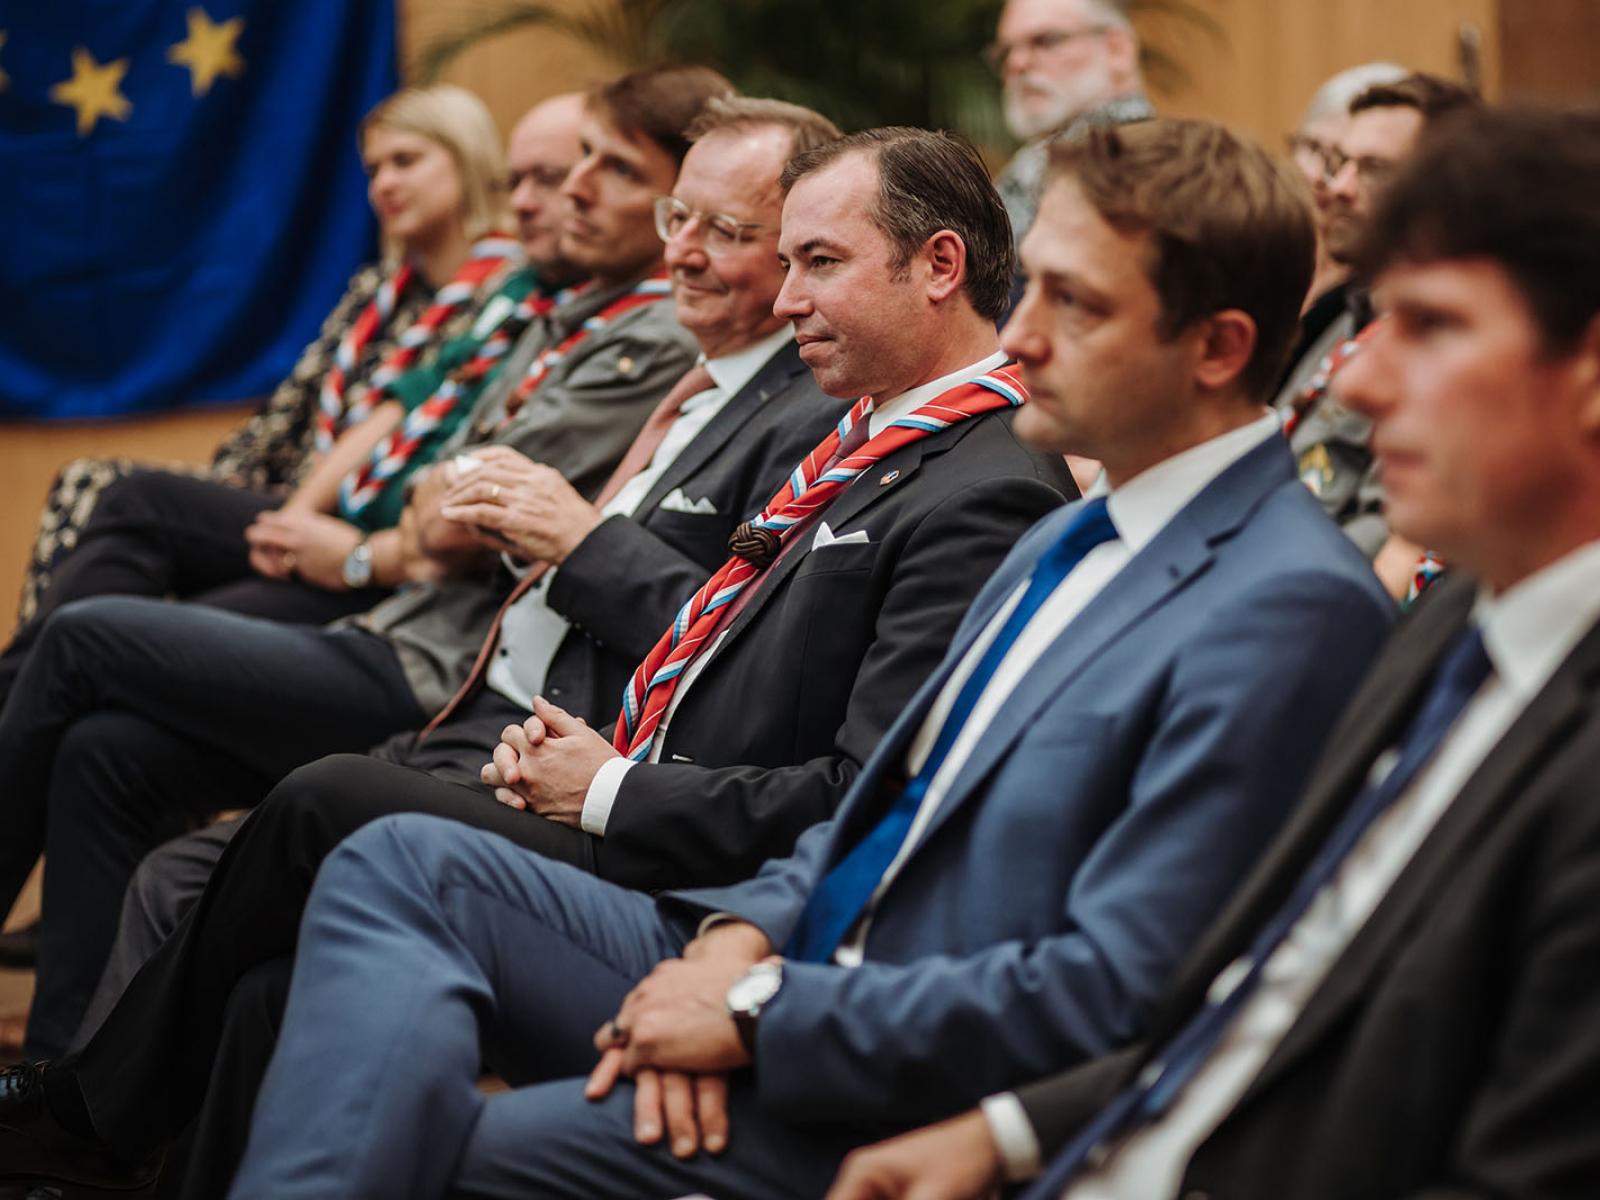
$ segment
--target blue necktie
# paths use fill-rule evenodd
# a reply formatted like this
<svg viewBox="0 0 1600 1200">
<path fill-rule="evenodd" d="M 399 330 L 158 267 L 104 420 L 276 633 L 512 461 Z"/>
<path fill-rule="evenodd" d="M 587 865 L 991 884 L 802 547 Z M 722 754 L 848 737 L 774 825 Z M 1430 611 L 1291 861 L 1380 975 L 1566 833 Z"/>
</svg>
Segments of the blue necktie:
<svg viewBox="0 0 1600 1200">
<path fill-rule="evenodd" d="M 1364 788 L 1334 829 L 1288 899 L 1258 935 L 1245 958 L 1249 968 L 1227 994 L 1209 1002 L 1171 1038 L 1131 1084 L 1111 1100 L 1058 1155 L 1020 1200 L 1055 1200 L 1086 1163 L 1102 1158 L 1111 1141 L 1161 1117 L 1198 1071 L 1261 980 L 1263 967 L 1322 890 L 1336 875 L 1346 857 L 1369 827 L 1403 792 L 1432 757 L 1442 740 L 1492 670 L 1479 629 L 1469 624 L 1441 657 L 1429 692 L 1400 742 L 1394 767 L 1377 782 Z"/>
<path fill-rule="evenodd" d="M 940 768 L 983 691 L 1014 642 L 1042 604 L 1091 549 L 1118 536 L 1103 497 L 1082 503 L 1059 540 L 1038 561 L 1026 590 L 963 685 L 924 763 L 880 820 L 822 879 L 808 900 L 786 951 L 788 957 L 810 962 L 827 962 L 861 913 L 901 847 L 930 784 Z"/>
</svg>

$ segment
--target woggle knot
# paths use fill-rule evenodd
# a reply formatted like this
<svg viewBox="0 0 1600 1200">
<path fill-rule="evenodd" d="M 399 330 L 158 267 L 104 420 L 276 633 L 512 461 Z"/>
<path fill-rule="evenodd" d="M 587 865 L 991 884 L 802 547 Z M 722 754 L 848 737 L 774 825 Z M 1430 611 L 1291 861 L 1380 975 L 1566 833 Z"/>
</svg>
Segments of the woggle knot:
<svg viewBox="0 0 1600 1200">
<path fill-rule="evenodd" d="M 775 561 L 780 548 L 780 538 L 769 530 L 755 527 L 752 522 L 747 521 L 740 524 L 730 537 L 728 545 L 731 554 L 743 559 L 759 569 L 765 569 Z"/>
</svg>

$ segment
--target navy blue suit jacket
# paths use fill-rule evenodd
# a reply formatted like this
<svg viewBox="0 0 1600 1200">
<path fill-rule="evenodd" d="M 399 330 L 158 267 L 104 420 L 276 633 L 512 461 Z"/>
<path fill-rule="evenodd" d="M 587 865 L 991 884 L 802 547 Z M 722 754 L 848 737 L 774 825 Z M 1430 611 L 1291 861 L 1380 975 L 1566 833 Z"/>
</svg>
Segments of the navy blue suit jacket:
<svg viewBox="0 0 1600 1200">
<path fill-rule="evenodd" d="M 879 901 L 861 967 L 789 963 L 781 990 L 757 1023 L 756 1082 L 765 1108 L 790 1119 L 921 1123 L 968 1107 L 979 1098 L 1114 1048 L 1139 1034 L 1172 972 L 1286 817 L 1323 739 L 1388 632 L 1394 610 L 1365 561 L 1297 481 L 1288 448 L 1274 437 L 1239 460 L 1184 508 L 1074 620 L 1026 676 L 963 768 L 897 879 Z M 1074 504 L 1034 526 L 975 600 L 943 662 L 873 753 L 834 820 L 809 830 L 790 858 L 773 861 L 747 883 L 665 896 L 669 909 L 738 914 L 784 945 L 815 882 L 880 817 L 911 740 L 955 664 L 1071 518 Z"/>
</svg>

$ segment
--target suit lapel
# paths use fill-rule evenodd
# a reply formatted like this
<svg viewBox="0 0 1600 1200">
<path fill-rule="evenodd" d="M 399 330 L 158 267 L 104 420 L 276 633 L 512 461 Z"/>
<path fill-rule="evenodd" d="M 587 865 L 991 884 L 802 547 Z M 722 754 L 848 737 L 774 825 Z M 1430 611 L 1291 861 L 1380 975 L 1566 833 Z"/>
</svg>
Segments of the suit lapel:
<svg viewBox="0 0 1600 1200">
<path fill-rule="evenodd" d="M 948 449 L 969 432 L 973 422 L 965 421 L 956 426 L 901 448 L 864 471 L 819 515 L 819 520 L 837 530 L 895 492 L 914 476 L 924 458 Z M 796 546 L 775 564 L 728 630 L 716 652 L 721 655 L 743 633 L 810 552 L 809 545 Z M 815 536 L 816 524 L 801 531 L 802 541 L 808 543 Z M 888 485 L 881 482 L 895 472 Z"/>
<path fill-rule="evenodd" d="M 1592 708 L 1595 683 L 1600 676 L 1600 629 L 1599 625 L 1588 634 L 1476 770 L 1337 961 L 1246 1094 L 1247 1098 L 1269 1085 L 1322 1038 L 1344 1012 L 1365 993 L 1401 938 L 1448 889 L 1447 877 L 1461 858 L 1490 834 L 1489 827 L 1528 792 L 1540 769 L 1549 762 L 1552 749 Z"/>
<path fill-rule="evenodd" d="M 939 666 L 919 688 L 868 758 L 852 791 L 858 802 L 840 810 L 838 832 L 834 839 L 835 847 L 848 847 L 855 840 L 852 831 L 864 818 L 873 823 L 882 815 L 882 805 L 875 799 L 866 802 L 859 797 L 878 797 L 880 784 L 885 775 L 898 770 L 909 746 L 950 677 L 994 615 L 1018 584 L 1030 575 L 1037 558 L 1024 563 L 1016 563 L 999 573 L 986 589 L 989 597 L 981 609 L 974 609 L 965 620 L 965 636 L 950 646 Z M 830 852 L 828 862 L 836 861 L 837 855 Z"/>
<path fill-rule="evenodd" d="M 1072 621 L 1005 701 L 1002 719 L 980 739 L 950 787 L 923 836 L 923 843 L 972 796 L 1033 720 L 1089 663 L 1207 568 L 1214 557 L 1214 546 L 1232 535 L 1273 490 L 1292 480 L 1292 463 L 1280 439 L 1271 439 L 1246 455 L 1204 489 L 1160 531 Z"/>
<path fill-rule="evenodd" d="M 1005 700 L 1003 726 L 998 720 L 976 744 L 924 832 L 925 841 L 969 799 L 1043 709 L 1096 658 L 1211 563 L 1211 554 L 1204 544 L 1184 538 L 1173 542 L 1153 559 L 1145 559 L 1151 547 L 1137 557 L 1151 569 L 1134 569 L 1131 562 L 1071 623 L 1068 633 L 1057 639 Z"/>
<path fill-rule="evenodd" d="M 1213 922 L 1190 956 L 1152 1025 L 1152 1044 L 1158 1044 L 1180 1027 L 1201 1003 L 1217 974 L 1248 948 L 1256 933 L 1284 901 L 1349 804 L 1379 755 L 1394 744 L 1432 675 L 1436 661 L 1470 615 L 1476 588 L 1470 579 L 1456 578 L 1439 583 L 1418 612 L 1396 633 L 1326 741 L 1322 761 L 1312 773 L 1305 794 L 1259 864 Z"/>
<path fill-rule="evenodd" d="M 796 376 L 807 370 L 799 357 L 797 346 L 792 341 L 772 355 L 752 379 L 732 397 L 662 474 L 635 510 L 640 513 L 650 512 L 669 494 L 697 472 L 718 453 L 728 441 L 776 395 L 788 387 Z"/>
</svg>

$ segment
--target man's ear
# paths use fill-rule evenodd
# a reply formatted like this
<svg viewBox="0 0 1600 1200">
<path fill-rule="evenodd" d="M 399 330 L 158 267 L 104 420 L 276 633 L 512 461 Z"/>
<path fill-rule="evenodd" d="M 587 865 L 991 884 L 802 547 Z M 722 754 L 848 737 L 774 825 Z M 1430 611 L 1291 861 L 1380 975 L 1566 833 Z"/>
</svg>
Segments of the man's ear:
<svg viewBox="0 0 1600 1200">
<path fill-rule="evenodd" d="M 966 248 L 960 236 L 951 230 L 940 230 L 931 236 L 924 245 L 922 254 L 928 266 L 928 298 L 935 304 L 940 303 L 961 289 L 967 279 Z"/>
<path fill-rule="evenodd" d="M 1194 376 L 1200 386 L 1211 391 L 1222 391 L 1235 384 L 1251 363 L 1256 348 L 1257 328 L 1253 318 L 1241 310 L 1227 309 L 1213 314 L 1202 322 L 1198 332 L 1200 337 Z"/>
<path fill-rule="evenodd" d="M 1139 73 L 1139 43 L 1133 33 L 1126 29 L 1112 28 L 1102 34 L 1104 51 L 1108 57 L 1114 79 L 1137 81 Z"/>
<path fill-rule="evenodd" d="M 1579 390 L 1579 427 L 1583 434 L 1592 439 L 1600 440 L 1600 314 L 1591 320 L 1579 341 L 1573 357 L 1572 367 L 1574 384 Z"/>
</svg>

